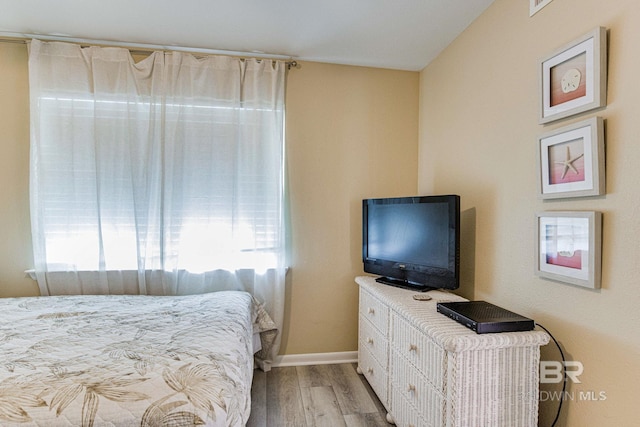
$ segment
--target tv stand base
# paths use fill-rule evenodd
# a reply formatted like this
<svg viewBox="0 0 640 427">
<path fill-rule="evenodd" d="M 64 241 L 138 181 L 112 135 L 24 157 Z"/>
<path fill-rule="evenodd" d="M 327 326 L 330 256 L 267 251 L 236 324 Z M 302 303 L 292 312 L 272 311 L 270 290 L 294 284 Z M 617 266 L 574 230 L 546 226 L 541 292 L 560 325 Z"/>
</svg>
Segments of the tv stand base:
<svg viewBox="0 0 640 427">
<path fill-rule="evenodd" d="M 425 292 L 438 289 L 436 288 L 428 287 L 397 279 L 394 279 L 382 276 L 382 277 L 375 278 L 376 282 L 385 284 L 400 288 L 421 292 Z"/>
</svg>

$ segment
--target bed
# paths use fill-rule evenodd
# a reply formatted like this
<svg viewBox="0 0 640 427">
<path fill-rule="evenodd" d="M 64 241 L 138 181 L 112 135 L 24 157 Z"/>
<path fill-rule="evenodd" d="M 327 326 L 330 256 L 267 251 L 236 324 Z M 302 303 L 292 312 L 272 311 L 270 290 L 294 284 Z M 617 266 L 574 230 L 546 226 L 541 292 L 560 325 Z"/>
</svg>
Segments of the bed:
<svg viewBox="0 0 640 427">
<path fill-rule="evenodd" d="M 258 337 L 261 332 L 263 338 L 274 332 L 274 326 L 261 306 L 247 292 L 223 291 L 214 293 L 186 296 L 61 296 L 0 299 L 0 425 L 41 426 L 186 426 L 197 425 L 220 426 L 244 426 L 250 414 L 250 394 L 255 352 L 261 350 Z"/>
</svg>

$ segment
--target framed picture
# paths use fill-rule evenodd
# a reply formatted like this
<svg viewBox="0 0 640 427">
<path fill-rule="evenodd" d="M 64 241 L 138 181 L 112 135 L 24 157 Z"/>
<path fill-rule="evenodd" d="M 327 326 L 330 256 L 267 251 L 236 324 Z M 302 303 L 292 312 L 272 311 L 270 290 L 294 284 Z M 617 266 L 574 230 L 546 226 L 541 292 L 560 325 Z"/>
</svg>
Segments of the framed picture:
<svg viewBox="0 0 640 427">
<path fill-rule="evenodd" d="M 604 123 L 602 117 L 596 117 L 546 133 L 538 138 L 538 150 L 537 155 L 539 196 L 544 199 L 595 196 L 605 194 L 605 174 Z"/>
<path fill-rule="evenodd" d="M 593 211 L 584 212 L 546 212 L 536 213 L 536 228 L 537 232 L 536 247 L 535 272 L 540 277 L 593 289 L 600 289 L 601 275 L 601 239 L 602 213 Z"/>
<path fill-rule="evenodd" d="M 542 124 L 605 106 L 606 102 L 607 55 L 606 40 L 606 28 L 599 27 L 556 51 L 541 61 L 539 67 L 541 93 L 539 123 Z"/>
<path fill-rule="evenodd" d="M 532 16 L 539 11 L 544 7 L 549 4 L 552 0 L 530 0 L 530 17 Z"/>
</svg>

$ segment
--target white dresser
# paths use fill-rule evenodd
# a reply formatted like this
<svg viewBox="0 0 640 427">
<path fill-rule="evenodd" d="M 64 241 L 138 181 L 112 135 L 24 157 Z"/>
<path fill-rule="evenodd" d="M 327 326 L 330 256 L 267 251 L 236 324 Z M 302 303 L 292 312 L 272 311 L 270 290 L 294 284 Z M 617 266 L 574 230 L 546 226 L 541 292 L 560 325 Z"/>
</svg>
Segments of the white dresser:
<svg viewBox="0 0 640 427">
<path fill-rule="evenodd" d="M 549 342 L 549 335 L 539 331 L 492 334 L 477 334 L 436 311 L 436 302 L 465 300 L 449 292 L 433 291 L 428 293 L 433 299 L 429 301 L 416 301 L 412 297 L 416 292 L 377 283 L 373 277 L 362 276 L 355 279 L 360 287 L 358 370 L 368 381 L 389 413 L 387 419 L 402 427 L 516 427 L 521 426 L 536 427 L 538 418 L 539 348 Z"/>
</svg>

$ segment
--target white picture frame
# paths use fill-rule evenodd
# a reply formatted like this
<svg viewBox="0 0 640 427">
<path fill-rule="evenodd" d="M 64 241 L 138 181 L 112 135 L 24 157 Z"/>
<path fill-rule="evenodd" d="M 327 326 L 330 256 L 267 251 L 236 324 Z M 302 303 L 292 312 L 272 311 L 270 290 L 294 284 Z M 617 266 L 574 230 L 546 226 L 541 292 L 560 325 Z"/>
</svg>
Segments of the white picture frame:
<svg viewBox="0 0 640 427">
<path fill-rule="evenodd" d="M 605 194 L 605 159 L 604 120 L 600 117 L 595 117 L 545 133 L 538 137 L 537 164 L 538 168 L 538 194 L 540 198 L 545 199 L 596 196 Z"/>
<path fill-rule="evenodd" d="M 544 124 L 581 113 L 606 106 L 607 80 L 607 30 L 603 27 L 599 27 L 555 51 L 540 61 L 539 66 L 540 96 L 539 123 Z"/>
<path fill-rule="evenodd" d="M 601 253 L 602 213 L 594 211 L 566 211 L 562 212 L 536 212 L 536 239 L 535 274 L 543 278 L 592 289 L 599 289 L 601 285 Z"/>
<path fill-rule="evenodd" d="M 544 7 L 549 4 L 552 0 L 530 0 L 530 17 L 532 16 L 539 11 Z"/>
</svg>

